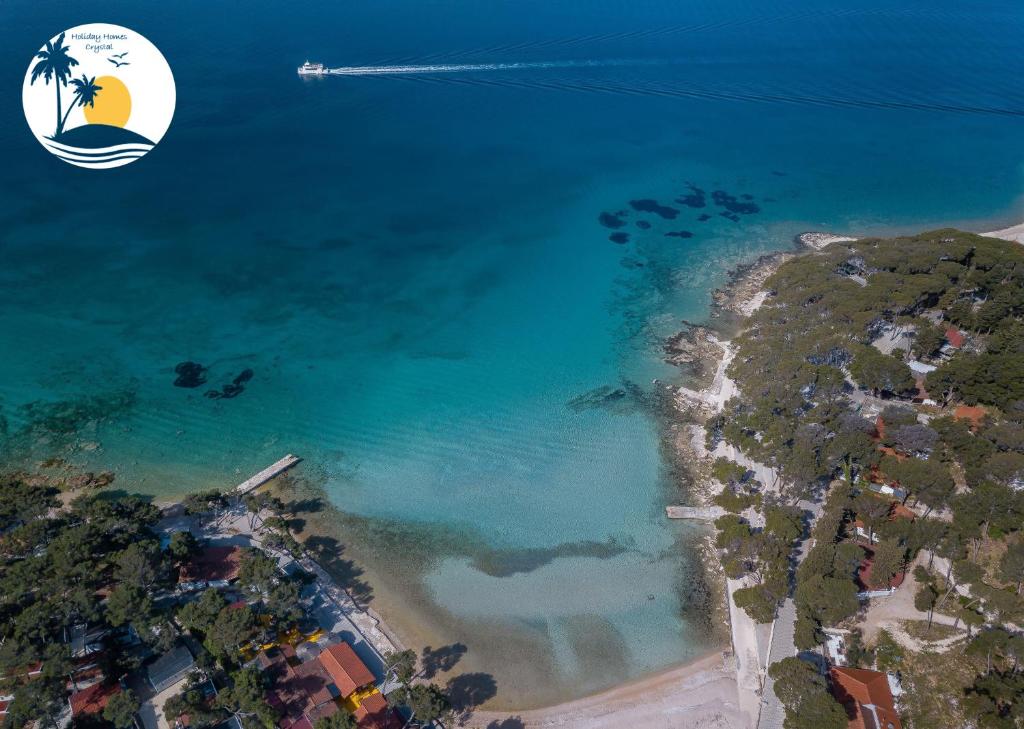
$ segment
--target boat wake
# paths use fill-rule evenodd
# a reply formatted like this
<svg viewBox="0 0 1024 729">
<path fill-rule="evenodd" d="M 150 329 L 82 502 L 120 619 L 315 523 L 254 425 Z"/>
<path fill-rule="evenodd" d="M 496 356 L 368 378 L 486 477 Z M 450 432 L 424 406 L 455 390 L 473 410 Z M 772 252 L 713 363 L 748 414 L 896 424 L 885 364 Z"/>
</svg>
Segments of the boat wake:
<svg viewBox="0 0 1024 729">
<path fill-rule="evenodd" d="M 578 60 L 534 62 L 459 64 L 388 65 L 372 66 L 351 66 L 322 69 L 321 74 L 328 75 L 361 76 L 428 74 L 550 69 L 656 65 L 668 63 L 667 61 L 651 60 L 610 59 L 608 60 Z"/>
</svg>

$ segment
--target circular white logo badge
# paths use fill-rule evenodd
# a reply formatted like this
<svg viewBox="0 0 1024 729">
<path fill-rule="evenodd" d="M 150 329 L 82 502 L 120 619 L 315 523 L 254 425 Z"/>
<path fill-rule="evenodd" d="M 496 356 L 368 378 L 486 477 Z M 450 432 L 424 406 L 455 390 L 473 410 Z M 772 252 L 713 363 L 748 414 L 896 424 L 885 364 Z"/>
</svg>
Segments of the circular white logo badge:
<svg viewBox="0 0 1024 729">
<path fill-rule="evenodd" d="M 112 24 L 95 23 L 73 27 L 48 40 L 34 56 L 26 72 L 23 87 L 23 108 L 30 128 L 42 146 L 63 161 L 85 168 L 113 168 L 130 163 L 145 155 L 159 142 L 169 128 L 175 107 L 175 84 L 170 68 L 160 51 L 143 36 L 132 30 Z"/>
</svg>

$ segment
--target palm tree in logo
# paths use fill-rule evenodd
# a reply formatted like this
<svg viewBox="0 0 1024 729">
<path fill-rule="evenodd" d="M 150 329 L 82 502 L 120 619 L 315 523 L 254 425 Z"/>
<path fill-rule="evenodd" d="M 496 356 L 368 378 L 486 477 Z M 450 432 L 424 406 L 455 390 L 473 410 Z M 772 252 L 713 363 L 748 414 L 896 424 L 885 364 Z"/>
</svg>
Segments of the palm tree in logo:
<svg viewBox="0 0 1024 729">
<path fill-rule="evenodd" d="M 84 73 L 80 79 L 72 79 L 70 82 L 75 89 L 72 101 L 60 124 L 61 130 L 66 122 L 68 117 L 75 106 L 83 107 L 87 105 L 94 106 L 94 100 L 97 94 L 103 88 L 95 85 L 96 77 L 89 79 Z"/>
<path fill-rule="evenodd" d="M 65 33 L 61 33 L 54 41 L 48 41 L 45 48 L 35 55 L 40 60 L 32 70 L 30 85 L 39 77 L 42 76 L 46 84 L 50 82 L 51 78 L 55 79 L 57 104 L 56 113 L 57 124 L 54 137 L 60 135 L 63 130 L 64 120 L 61 115 L 62 110 L 60 89 L 61 85 L 67 86 L 71 67 L 78 65 L 78 61 L 67 54 L 69 47 L 63 45 Z"/>
</svg>

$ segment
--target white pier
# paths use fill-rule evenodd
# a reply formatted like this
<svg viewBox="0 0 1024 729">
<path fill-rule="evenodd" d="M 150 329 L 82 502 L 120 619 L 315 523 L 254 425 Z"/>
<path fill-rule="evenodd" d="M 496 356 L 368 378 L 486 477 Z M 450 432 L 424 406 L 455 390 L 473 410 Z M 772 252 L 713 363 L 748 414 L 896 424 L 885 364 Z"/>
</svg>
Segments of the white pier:
<svg viewBox="0 0 1024 729">
<path fill-rule="evenodd" d="M 714 521 L 727 513 L 725 509 L 719 506 L 714 505 L 699 507 L 677 506 L 670 505 L 665 508 L 666 514 L 669 519 L 684 519 L 714 522 Z"/>
<path fill-rule="evenodd" d="M 284 457 L 270 466 L 261 471 L 235 487 L 234 492 L 239 495 L 244 495 L 256 489 L 282 473 L 292 467 L 302 459 L 292 454 L 289 454 Z"/>
</svg>

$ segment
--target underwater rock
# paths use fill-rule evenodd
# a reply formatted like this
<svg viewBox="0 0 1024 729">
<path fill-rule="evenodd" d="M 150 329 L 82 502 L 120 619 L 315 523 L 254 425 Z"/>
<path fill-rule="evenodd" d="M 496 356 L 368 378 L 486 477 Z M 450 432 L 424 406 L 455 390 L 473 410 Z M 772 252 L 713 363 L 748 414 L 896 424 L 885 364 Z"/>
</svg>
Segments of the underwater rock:
<svg viewBox="0 0 1024 729">
<path fill-rule="evenodd" d="M 600 386 L 571 399 L 566 403 L 566 407 L 575 412 L 581 412 L 593 409 L 603 409 L 618 415 L 629 415 L 648 404 L 648 399 L 642 388 L 630 380 L 623 380 L 620 387 L 614 387 L 607 385 Z"/>
<path fill-rule="evenodd" d="M 609 240 L 617 244 L 624 244 L 628 243 L 630 239 L 630 234 L 623 232 L 615 232 L 608 236 Z"/>
<path fill-rule="evenodd" d="M 738 214 L 731 212 L 725 211 L 721 213 L 720 212 L 720 216 L 728 219 L 734 222 L 739 222 L 740 218 Z"/>
<path fill-rule="evenodd" d="M 174 369 L 177 376 L 173 384 L 177 387 L 190 388 L 198 387 L 206 382 L 206 374 L 207 368 L 197 362 L 185 361 L 176 365 Z"/>
<path fill-rule="evenodd" d="M 601 225 L 607 228 L 616 229 L 623 227 L 626 223 L 622 218 L 626 213 L 626 211 L 620 211 L 616 213 L 603 212 L 599 215 L 598 220 Z"/>
<path fill-rule="evenodd" d="M 111 484 L 115 479 L 115 474 L 110 471 L 105 471 L 98 474 L 90 472 L 86 472 L 73 475 L 67 478 L 65 482 L 65 487 L 71 490 L 79 490 L 85 488 L 103 488 Z"/>
<path fill-rule="evenodd" d="M 640 212 L 644 212 L 653 213 L 665 219 L 675 219 L 679 213 L 677 209 L 667 206 L 662 205 L 655 200 L 651 199 L 640 199 L 638 200 L 631 200 L 630 204 L 633 209 Z"/>
<path fill-rule="evenodd" d="M 639 220 L 635 223 L 637 228 L 643 230 L 647 230 L 651 228 L 651 223 L 647 221 L 643 220 Z"/>
<path fill-rule="evenodd" d="M 706 221 L 711 219 L 712 215 L 705 213 L 703 213 L 697 218 L 698 222 L 706 222 Z"/>
<path fill-rule="evenodd" d="M 693 233 L 685 230 L 679 231 L 673 231 L 665 233 L 665 237 L 674 237 L 687 239 L 693 237 Z"/>
<path fill-rule="evenodd" d="M 716 190 L 712 192 L 712 198 L 715 204 L 726 209 L 731 213 L 746 215 L 760 212 L 760 207 L 755 203 L 749 201 L 753 196 L 743 195 L 745 201 L 741 201 L 734 196 L 722 190 Z"/>
<path fill-rule="evenodd" d="M 254 372 L 251 368 L 246 368 L 233 378 L 232 382 L 223 385 L 220 390 L 215 389 L 209 390 L 203 395 L 210 399 L 232 399 L 245 391 L 245 383 L 249 382 L 254 376 Z"/>
<path fill-rule="evenodd" d="M 594 408 L 603 407 L 617 402 L 627 397 L 626 390 L 619 388 L 615 388 L 605 385 L 593 389 L 583 394 L 570 399 L 566 404 L 568 408 L 576 412 Z"/>
<path fill-rule="evenodd" d="M 230 399 L 235 397 L 245 390 L 244 386 L 235 384 L 227 384 L 222 387 L 221 397 L 225 399 Z"/>
<path fill-rule="evenodd" d="M 704 190 L 688 182 L 687 185 L 691 193 L 679 197 L 674 201 L 692 208 L 701 208 L 706 207 L 706 196 Z"/>
</svg>

